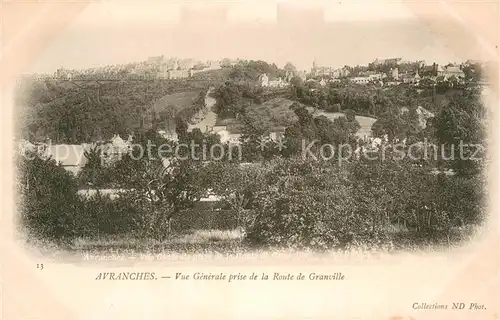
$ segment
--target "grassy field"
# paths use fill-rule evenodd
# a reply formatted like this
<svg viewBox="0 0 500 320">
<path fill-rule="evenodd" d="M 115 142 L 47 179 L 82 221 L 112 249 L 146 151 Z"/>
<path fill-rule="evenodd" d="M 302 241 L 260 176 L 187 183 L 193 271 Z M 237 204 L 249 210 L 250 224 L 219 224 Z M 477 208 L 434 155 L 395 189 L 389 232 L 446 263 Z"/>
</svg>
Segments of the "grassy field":
<svg viewBox="0 0 500 320">
<path fill-rule="evenodd" d="M 105 254 L 109 252 L 114 252 L 123 253 L 127 252 L 170 253 L 183 253 L 188 254 L 213 253 L 236 254 L 247 251 L 249 248 L 244 242 L 244 237 L 238 229 L 233 230 L 197 230 L 188 232 L 184 234 L 174 234 L 163 241 L 159 241 L 152 239 L 141 239 L 132 236 L 128 237 L 121 236 L 117 237 L 110 237 L 95 239 L 76 238 L 70 246 L 70 251 L 90 251 L 99 254 Z"/>
<path fill-rule="evenodd" d="M 333 257 L 345 259 L 352 262 L 358 259 L 364 260 L 373 257 L 379 258 L 383 255 L 392 255 L 402 253 L 426 254 L 430 252 L 449 251 L 465 246 L 481 238 L 484 231 L 483 226 L 468 226 L 456 228 L 446 237 L 439 237 L 432 238 L 417 234 L 396 226 L 391 229 L 391 240 L 378 245 L 371 245 L 360 243 L 354 243 L 345 248 L 331 249 L 324 251 L 309 249 L 279 248 L 271 248 L 251 246 L 238 230 L 198 230 L 182 234 L 173 235 L 162 242 L 150 239 L 142 239 L 132 236 L 103 237 L 90 239 L 86 238 L 73 239 L 71 243 L 59 244 L 48 241 L 35 240 L 25 235 L 19 235 L 17 239 L 25 249 L 37 255 L 41 255 L 46 259 L 55 261 L 80 262 L 86 261 L 90 262 L 101 261 L 109 264 L 109 260 L 118 261 L 158 260 L 171 261 L 192 261 L 218 259 L 234 259 L 238 258 L 261 259 L 269 258 L 286 260 L 300 256 L 310 258 Z"/>
<path fill-rule="evenodd" d="M 181 110 L 187 107 L 191 106 L 198 96 L 201 91 L 193 90 L 192 91 L 182 92 L 171 94 L 166 95 L 156 101 L 154 105 L 155 111 L 159 112 L 167 110 L 169 111 L 171 110 L 175 111 L 175 114 Z"/>
</svg>

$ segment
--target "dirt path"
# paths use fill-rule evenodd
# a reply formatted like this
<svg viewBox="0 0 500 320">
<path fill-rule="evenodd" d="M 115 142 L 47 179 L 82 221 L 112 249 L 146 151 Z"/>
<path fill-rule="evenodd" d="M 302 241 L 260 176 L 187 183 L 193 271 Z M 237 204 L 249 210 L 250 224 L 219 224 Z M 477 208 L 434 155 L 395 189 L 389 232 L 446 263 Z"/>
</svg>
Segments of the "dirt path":
<svg viewBox="0 0 500 320">
<path fill-rule="evenodd" d="M 205 97 L 205 112 L 204 116 L 202 120 L 195 124 L 189 125 L 188 130 L 189 132 L 196 128 L 200 129 L 204 133 L 208 131 L 211 131 L 216 122 L 217 117 L 216 113 L 214 113 L 212 109 L 217 100 L 209 95 L 215 90 L 212 86 L 208 91 Z"/>
</svg>

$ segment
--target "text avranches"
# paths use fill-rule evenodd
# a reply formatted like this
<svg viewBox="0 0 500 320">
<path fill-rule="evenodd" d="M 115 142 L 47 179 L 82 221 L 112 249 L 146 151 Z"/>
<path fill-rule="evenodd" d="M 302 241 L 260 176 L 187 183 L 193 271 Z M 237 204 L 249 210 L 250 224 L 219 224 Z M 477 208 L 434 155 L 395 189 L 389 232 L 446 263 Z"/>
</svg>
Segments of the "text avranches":
<svg viewBox="0 0 500 320">
<path fill-rule="evenodd" d="M 116 272 L 118 273 L 112 272 L 100 272 L 95 278 L 95 280 L 156 280 L 157 278 L 154 272 Z"/>
</svg>

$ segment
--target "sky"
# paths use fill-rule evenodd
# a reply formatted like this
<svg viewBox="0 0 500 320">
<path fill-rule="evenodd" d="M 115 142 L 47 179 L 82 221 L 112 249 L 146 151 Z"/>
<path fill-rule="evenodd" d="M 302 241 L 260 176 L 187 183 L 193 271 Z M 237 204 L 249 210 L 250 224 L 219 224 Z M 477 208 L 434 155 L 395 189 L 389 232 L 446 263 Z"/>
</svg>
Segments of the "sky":
<svg viewBox="0 0 500 320">
<path fill-rule="evenodd" d="M 449 18 L 416 16 L 404 3 L 374 1 L 370 2 L 341 1 L 319 6 L 279 4 L 267 1 L 201 4 L 185 4 L 162 2 L 140 4 L 109 2 L 91 3 L 68 28 L 60 31 L 58 35 L 33 62 L 28 68 L 30 72 L 53 72 L 60 67 L 75 69 L 142 61 L 151 56 L 162 55 L 203 60 L 220 59 L 224 57 L 263 60 L 282 66 L 289 61 L 302 70 L 310 69 L 314 59 L 320 65 L 339 67 L 346 65 L 366 64 L 376 58 L 400 57 L 406 60 L 425 60 L 429 65 L 433 62 L 444 63 L 484 58 L 473 35 L 468 34 Z M 432 19 L 439 19 L 438 24 L 432 23 Z"/>
</svg>

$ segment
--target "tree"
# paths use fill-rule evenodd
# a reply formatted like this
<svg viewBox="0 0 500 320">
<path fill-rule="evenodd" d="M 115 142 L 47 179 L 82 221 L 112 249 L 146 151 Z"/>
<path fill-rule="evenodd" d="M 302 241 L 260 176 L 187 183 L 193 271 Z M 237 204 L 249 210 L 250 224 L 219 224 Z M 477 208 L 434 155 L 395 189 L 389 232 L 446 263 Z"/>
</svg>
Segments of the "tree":
<svg viewBox="0 0 500 320">
<path fill-rule="evenodd" d="M 356 120 L 356 118 L 355 120 L 356 115 L 354 111 L 350 109 L 348 109 L 344 111 L 346 119 L 350 122 L 352 122 Z"/>
<path fill-rule="evenodd" d="M 248 233 L 248 238 L 254 244 L 283 247 L 325 249 L 343 247 L 352 241 L 368 233 L 369 221 L 366 216 L 356 214 L 356 205 L 352 195 L 348 169 L 327 163 L 319 163 L 296 158 L 276 160 L 272 166 L 267 177 L 267 189 L 259 198 L 256 204 L 256 221 Z"/>
<path fill-rule="evenodd" d="M 462 71 L 465 73 L 465 79 L 469 81 L 481 81 L 483 77 L 483 70 L 480 64 L 479 63 L 475 63 L 463 67 Z"/>
<path fill-rule="evenodd" d="M 391 143 L 395 139 L 401 137 L 405 132 L 405 122 L 401 118 L 399 110 L 395 109 L 390 109 L 380 116 L 374 124 L 373 123 L 372 130 L 374 136 L 378 137 L 382 137 L 387 133 L 388 139 Z"/>
<path fill-rule="evenodd" d="M 459 175 L 472 176 L 480 173 L 483 169 L 485 153 L 486 129 L 486 110 L 481 100 L 480 93 L 473 91 L 462 91 L 452 96 L 448 106 L 442 109 L 436 121 L 437 125 L 436 131 L 437 139 L 445 148 L 448 153 L 447 157 L 451 158 L 450 163 Z M 469 146 L 460 150 L 460 144 Z"/>
<path fill-rule="evenodd" d="M 297 76 L 293 76 L 290 81 L 290 83 L 295 90 L 297 90 L 294 88 L 302 86 L 304 82 L 303 79 Z"/>
<path fill-rule="evenodd" d="M 237 217 L 238 225 L 244 233 L 253 223 L 253 218 L 250 214 L 253 204 L 260 195 L 265 186 L 264 173 L 266 168 L 259 164 L 247 165 L 243 166 L 239 164 L 219 162 L 211 165 L 209 169 L 211 177 L 211 189 L 214 194 L 222 198 L 223 203 L 231 209 Z"/>
<path fill-rule="evenodd" d="M 178 137 L 182 137 L 186 136 L 188 128 L 188 125 L 185 120 L 180 117 L 176 117 L 176 125 L 175 129 Z"/>
<path fill-rule="evenodd" d="M 60 241 L 70 238 L 74 235 L 76 230 L 78 221 L 76 218 L 80 203 L 76 193 L 78 188 L 76 181 L 68 171 L 51 159 L 45 160 L 35 154 L 28 153 L 26 157 L 17 156 L 17 172 L 16 180 L 20 198 L 19 217 L 20 226 L 32 236 L 38 239 L 46 239 Z"/>
<path fill-rule="evenodd" d="M 295 66 L 290 62 L 287 62 L 284 66 L 283 70 L 295 73 L 297 70 Z"/>
<path fill-rule="evenodd" d="M 144 232 L 144 236 L 154 237 L 161 241 L 168 235 L 172 234 L 172 220 L 185 209 L 192 207 L 205 194 L 206 190 L 203 183 L 203 176 L 200 166 L 190 161 L 181 161 L 175 158 L 170 158 L 165 166 L 165 161 L 148 161 L 143 165 L 143 169 L 138 172 L 129 172 L 135 182 L 135 188 L 130 192 L 131 200 L 146 210 L 146 214 L 137 223 Z"/>
<path fill-rule="evenodd" d="M 104 166 L 103 161 L 102 146 L 96 145 L 87 150 L 84 151 L 84 156 L 86 157 L 87 161 L 84 166 L 80 172 L 78 172 L 77 178 L 81 185 L 86 187 L 90 186 L 95 188 L 99 188 L 110 182 L 109 170 Z"/>
<path fill-rule="evenodd" d="M 114 164 L 112 171 L 113 180 L 117 188 L 128 190 L 126 194 L 134 205 L 144 210 L 144 214 L 137 218 L 136 222 L 138 229 L 142 231 L 142 236 L 155 238 L 161 240 L 172 233 L 172 221 L 184 210 L 195 205 L 206 192 L 206 172 L 201 161 L 197 161 L 189 158 L 185 159 L 174 155 L 159 155 L 159 146 L 165 143 L 173 143 L 159 137 L 157 133 L 152 133 L 137 142 L 130 155 L 126 155 Z M 148 141 L 150 145 L 150 154 L 146 153 Z"/>
<path fill-rule="evenodd" d="M 231 60 L 228 58 L 223 58 L 221 62 L 221 67 L 225 68 L 230 67 L 231 67 Z"/>
<path fill-rule="evenodd" d="M 28 90 L 20 87 L 18 95 L 27 94 L 23 99 L 16 99 L 16 103 L 21 104 L 22 128 L 26 136 L 41 139 L 50 138 L 53 143 L 86 143 L 92 141 L 109 139 L 115 134 L 127 134 L 136 130 L 142 125 L 144 130 L 150 128 L 153 120 L 151 106 L 155 100 L 179 90 L 200 89 L 191 87 L 191 83 L 170 82 L 162 81 L 103 82 L 98 90 L 93 82 L 82 84 L 75 82 L 61 82 L 50 80 L 36 82 L 35 90 Z M 175 113 L 168 112 L 169 119 L 173 122 Z"/>
<path fill-rule="evenodd" d="M 244 94 L 245 88 L 244 86 L 231 81 L 227 81 L 224 85 L 220 86 L 215 90 L 214 95 L 217 101 L 215 107 L 215 112 L 220 116 L 224 118 L 232 117 L 236 117 L 236 115 L 241 113 L 244 108 L 245 104 Z"/>
</svg>

